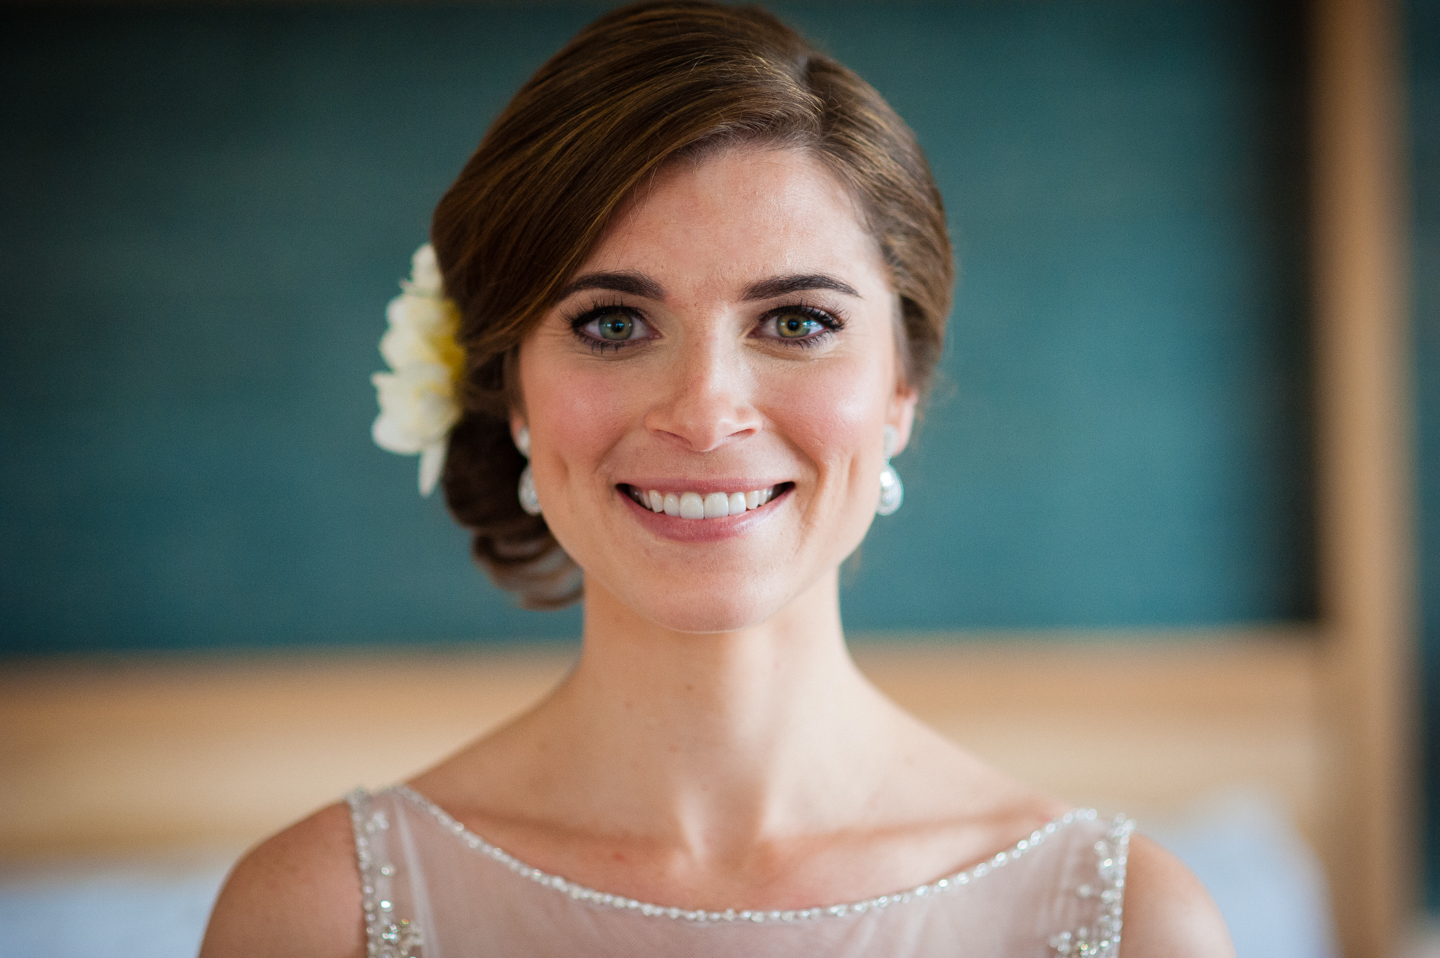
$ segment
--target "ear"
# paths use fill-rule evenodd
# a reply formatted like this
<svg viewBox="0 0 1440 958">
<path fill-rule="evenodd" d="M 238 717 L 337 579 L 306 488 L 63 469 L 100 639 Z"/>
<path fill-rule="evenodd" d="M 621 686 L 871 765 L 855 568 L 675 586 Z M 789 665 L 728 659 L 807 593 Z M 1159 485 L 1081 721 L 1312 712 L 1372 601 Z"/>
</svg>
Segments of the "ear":
<svg viewBox="0 0 1440 958">
<path fill-rule="evenodd" d="M 912 431 L 918 399 L 918 390 L 899 381 L 895 393 L 892 397 L 887 414 L 886 422 L 898 431 L 898 443 L 892 455 L 897 455 L 906 448 Z"/>
</svg>

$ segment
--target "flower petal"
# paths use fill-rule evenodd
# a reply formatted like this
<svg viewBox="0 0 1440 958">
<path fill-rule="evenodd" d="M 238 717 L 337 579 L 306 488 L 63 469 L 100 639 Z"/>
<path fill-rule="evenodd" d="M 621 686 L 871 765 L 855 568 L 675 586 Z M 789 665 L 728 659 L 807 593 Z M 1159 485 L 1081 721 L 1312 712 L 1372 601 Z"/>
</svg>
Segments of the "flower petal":
<svg viewBox="0 0 1440 958">
<path fill-rule="evenodd" d="M 422 451 L 423 446 L 418 442 L 412 432 L 402 427 L 394 417 L 388 416 L 382 412 L 372 424 L 372 437 L 377 446 L 388 451 L 400 454 L 414 454 Z"/>
<path fill-rule="evenodd" d="M 411 454 L 418 452 L 426 445 L 444 436 L 459 418 L 460 410 L 453 397 L 448 370 L 442 365 L 416 362 L 392 373 L 376 373 L 372 375 L 381 414 L 371 432 L 378 444 L 392 451 Z"/>
<path fill-rule="evenodd" d="M 422 334 L 410 325 L 391 325 L 379 343 L 380 352 L 392 369 L 398 370 L 408 365 L 416 363 L 444 364 L 444 359 L 436 349 L 431 339 Z"/>
<path fill-rule="evenodd" d="M 419 395 L 419 400 L 411 411 L 413 432 L 426 443 L 442 438 L 459 418 L 459 408 L 448 396 L 442 396 L 432 392 L 424 392 Z"/>
<path fill-rule="evenodd" d="M 418 292 L 437 296 L 441 294 L 443 282 L 435 252 L 432 245 L 427 242 L 417 249 L 412 258 L 412 268 L 410 286 Z"/>
<path fill-rule="evenodd" d="M 419 488 L 422 496 L 428 496 L 433 490 L 442 472 L 448 447 L 448 437 L 426 446 L 421 453 L 419 476 Z"/>
<path fill-rule="evenodd" d="M 458 318 L 458 312 L 451 301 L 434 296 L 406 292 L 393 298 L 386 306 L 387 320 L 391 326 L 408 326 L 425 333 L 435 333 L 446 331 L 453 335 L 452 325 Z"/>
</svg>

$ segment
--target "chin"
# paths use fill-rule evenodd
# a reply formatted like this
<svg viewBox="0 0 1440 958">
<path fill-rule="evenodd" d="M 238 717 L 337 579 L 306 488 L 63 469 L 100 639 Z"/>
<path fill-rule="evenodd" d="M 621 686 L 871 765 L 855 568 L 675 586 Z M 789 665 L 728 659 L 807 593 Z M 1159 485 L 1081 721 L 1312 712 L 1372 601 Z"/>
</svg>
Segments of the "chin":
<svg viewBox="0 0 1440 958">
<path fill-rule="evenodd" d="M 785 601 L 778 597 L 732 592 L 719 596 L 712 590 L 691 590 L 673 590 L 666 596 L 640 596 L 632 607 L 637 613 L 661 626 L 678 632 L 700 634 L 732 632 L 760 625 L 771 618 L 784 607 Z"/>
</svg>

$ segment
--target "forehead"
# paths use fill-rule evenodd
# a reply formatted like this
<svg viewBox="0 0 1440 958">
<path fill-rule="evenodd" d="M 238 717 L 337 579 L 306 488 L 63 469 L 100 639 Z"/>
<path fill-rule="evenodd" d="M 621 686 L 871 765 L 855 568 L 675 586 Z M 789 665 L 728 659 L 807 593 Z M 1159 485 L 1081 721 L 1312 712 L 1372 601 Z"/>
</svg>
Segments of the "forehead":
<svg viewBox="0 0 1440 958">
<path fill-rule="evenodd" d="M 864 226 L 851 194 L 821 162 L 802 150 L 736 146 L 668 165 L 640 186 L 621 209 L 582 269 L 643 271 L 665 282 L 665 276 L 710 284 L 749 283 L 760 276 L 789 272 L 841 272 L 857 281 L 889 291 L 879 246 Z"/>
</svg>

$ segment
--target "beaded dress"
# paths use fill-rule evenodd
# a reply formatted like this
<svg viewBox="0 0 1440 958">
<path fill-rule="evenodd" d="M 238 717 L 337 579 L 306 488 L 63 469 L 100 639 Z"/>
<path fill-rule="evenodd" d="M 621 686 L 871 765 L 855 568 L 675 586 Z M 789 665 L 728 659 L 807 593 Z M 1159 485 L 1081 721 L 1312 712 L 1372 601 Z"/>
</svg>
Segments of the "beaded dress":
<svg viewBox="0 0 1440 958">
<path fill-rule="evenodd" d="M 1104 821 L 1091 810 L 1073 810 L 985 861 L 926 884 L 863 901 L 797 910 L 706 912 L 646 903 L 588 888 L 528 866 L 468 830 L 440 808 L 406 786 L 397 786 L 372 794 L 359 789 L 349 797 L 364 898 L 368 954 L 377 958 L 518 958 L 577 956 L 592 958 L 804 958 L 827 955 L 836 958 L 1115 958 L 1120 941 L 1126 856 L 1132 823 L 1124 817 Z"/>
</svg>

